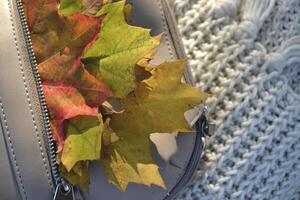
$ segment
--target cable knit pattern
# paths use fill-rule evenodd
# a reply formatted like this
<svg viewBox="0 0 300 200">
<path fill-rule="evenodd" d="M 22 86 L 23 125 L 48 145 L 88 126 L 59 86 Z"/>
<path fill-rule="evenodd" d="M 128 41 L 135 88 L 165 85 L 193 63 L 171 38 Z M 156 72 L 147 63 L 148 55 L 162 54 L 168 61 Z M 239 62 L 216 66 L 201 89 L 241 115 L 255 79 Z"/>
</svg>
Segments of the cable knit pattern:
<svg viewBox="0 0 300 200">
<path fill-rule="evenodd" d="M 206 155 L 200 169 L 197 179 L 178 199 L 221 200 L 231 199 L 284 200 L 300 200 L 300 194 L 300 0 L 168 0 L 173 8 L 190 62 L 197 85 L 201 89 L 212 93 L 213 97 L 209 98 L 207 102 L 211 119 L 217 124 L 216 133 L 208 142 Z"/>
</svg>

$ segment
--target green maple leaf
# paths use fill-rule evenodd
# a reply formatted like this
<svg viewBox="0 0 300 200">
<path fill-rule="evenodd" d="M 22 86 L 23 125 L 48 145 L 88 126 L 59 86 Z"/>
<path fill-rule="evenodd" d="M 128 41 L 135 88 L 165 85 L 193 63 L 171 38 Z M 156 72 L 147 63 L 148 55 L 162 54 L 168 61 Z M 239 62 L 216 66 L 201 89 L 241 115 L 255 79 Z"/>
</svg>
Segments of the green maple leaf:
<svg viewBox="0 0 300 200">
<path fill-rule="evenodd" d="M 97 117 L 89 116 L 79 116 L 74 118 L 67 121 L 66 126 L 66 137 L 64 147 L 62 152 L 61 161 L 62 163 L 68 171 L 72 171 L 71 170 L 78 161 L 96 160 L 100 160 L 100 155 L 102 138 L 103 126 L 102 117 L 101 115 Z"/>
<path fill-rule="evenodd" d="M 84 61 L 88 71 L 112 89 L 114 96 L 119 97 L 124 97 L 136 87 L 134 69 L 136 63 L 150 50 L 158 46 L 159 42 L 157 39 L 150 36 L 150 30 L 134 26 L 128 25 L 125 19 L 123 9 L 124 9 L 125 1 L 122 1 L 106 5 L 96 14 L 99 16 L 106 15 L 101 25 L 100 32 L 97 39 L 90 48 L 86 51 L 84 56 L 85 60 Z"/>
</svg>

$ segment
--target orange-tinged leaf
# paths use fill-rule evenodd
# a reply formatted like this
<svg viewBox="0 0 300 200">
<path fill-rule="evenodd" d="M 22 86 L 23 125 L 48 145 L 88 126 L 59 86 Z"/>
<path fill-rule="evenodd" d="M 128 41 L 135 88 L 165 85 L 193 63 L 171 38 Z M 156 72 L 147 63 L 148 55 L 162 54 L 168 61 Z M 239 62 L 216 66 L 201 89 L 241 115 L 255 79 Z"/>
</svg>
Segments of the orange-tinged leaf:
<svg viewBox="0 0 300 200">
<path fill-rule="evenodd" d="M 86 104 L 85 100 L 82 96 L 78 91 L 78 90 L 71 86 L 60 84 L 48 84 L 44 83 L 43 88 L 45 97 L 50 114 L 51 123 L 54 134 L 54 138 L 57 139 L 58 147 L 60 151 L 63 145 L 65 136 L 63 130 L 63 124 L 65 120 L 81 115 L 96 116 L 98 115 L 98 107 L 90 107 Z"/>
<path fill-rule="evenodd" d="M 33 44 L 34 51 L 38 62 L 40 74 L 43 80 L 50 81 L 61 81 L 75 87 L 83 94 L 87 101 L 91 106 L 100 105 L 105 99 L 111 95 L 110 89 L 86 71 L 81 61 L 81 57 L 86 48 L 88 48 L 97 37 L 102 18 L 101 17 L 95 18 L 88 17 L 78 13 L 68 17 L 63 17 L 58 14 L 58 5 L 56 0 L 44 0 L 46 1 L 37 0 L 31 1 L 25 0 L 24 2 L 27 13 L 27 18 L 29 22 L 29 27 Z"/>
<path fill-rule="evenodd" d="M 84 68 L 81 63 L 77 66 L 76 66 L 75 70 L 69 69 L 65 62 L 60 65 L 59 61 L 62 61 L 64 55 L 58 55 L 56 60 L 53 56 L 53 59 L 46 61 L 48 62 L 43 63 L 39 66 L 39 70 L 44 83 L 47 81 L 53 82 L 57 82 L 71 85 L 79 91 L 85 98 L 87 102 L 90 106 L 98 106 L 102 104 L 112 94 L 110 90 L 106 85 L 99 81 L 92 75 L 86 70 Z"/>
<path fill-rule="evenodd" d="M 43 62 L 54 55 L 61 52 L 71 43 L 75 40 L 81 40 L 90 41 L 95 35 L 99 30 L 99 20 L 102 18 L 93 18 L 78 14 L 80 13 L 67 17 L 60 16 L 58 13 L 58 5 L 56 0 L 24 0 L 23 3 L 26 9 L 30 32 L 34 50 L 38 63 L 42 63 Z M 86 45 L 83 41 L 83 47 Z M 79 50 L 80 54 L 82 50 Z"/>
<path fill-rule="evenodd" d="M 101 105 L 111 94 L 110 89 L 98 80 L 87 71 L 81 61 L 81 57 L 83 53 L 97 37 L 102 17 L 92 18 L 78 13 L 68 17 L 65 17 L 58 14 L 58 5 L 56 0 L 23 0 L 26 12 L 34 50 L 37 60 L 44 90 L 47 105 L 49 109 L 51 117 L 51 125 L 54 139 L 58 142 L 58 151 L 62 150 L 64 139 L 64 133 L 63 124 L 65 120 L 80 115 L 90 115 L 94 116 L 98 114 L 98 110 L 97 106 Z"/>
</svg>

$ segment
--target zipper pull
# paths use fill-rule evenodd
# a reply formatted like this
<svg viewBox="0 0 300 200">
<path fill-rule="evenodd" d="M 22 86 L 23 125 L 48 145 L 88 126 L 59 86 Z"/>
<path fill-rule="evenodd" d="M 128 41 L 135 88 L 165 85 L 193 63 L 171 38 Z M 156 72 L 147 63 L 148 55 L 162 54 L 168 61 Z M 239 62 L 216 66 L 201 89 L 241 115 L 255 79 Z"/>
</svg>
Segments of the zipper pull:
<svg viewBox="0 0 300 200">
<path fill-rule="evenodd" d="M 206 115 L 202 115 L 198 120 L 198 123 L 196 123 L 196 129 L 199 130 L 200 130 L 204 137 L 210 137 L 214 135 L 216 129 L 216 125 L 213 123 L 209 122 Z"/>
<path fill-rule="evenodd" d="M 57 185 L 53 200 L 75 200 L 75 196 L 73 186 L 72 186 L 69 184 L 65 182 L 62 182 Z"/>
<path fill-rule="evenodd" d="M 197 130 L 201 131 L 203 137 L 212 137 L 210 136 L 214 135 L 216 128 L 216 124 L 210 122 L 207 116 L 208 110 L 207 106 L 205 105 L 204 105 L 199 113 L 199 117 L 197 118 L 197 122 L 195 124 Z"/>
</svg>

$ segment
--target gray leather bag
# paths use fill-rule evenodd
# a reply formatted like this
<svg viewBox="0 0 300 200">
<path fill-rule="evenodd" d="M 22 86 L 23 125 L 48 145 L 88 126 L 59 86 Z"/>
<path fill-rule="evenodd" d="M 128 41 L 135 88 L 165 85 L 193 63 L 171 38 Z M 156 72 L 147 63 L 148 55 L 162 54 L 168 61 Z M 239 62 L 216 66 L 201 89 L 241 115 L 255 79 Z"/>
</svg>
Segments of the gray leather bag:
<svg viewBox="0 0 300 200">
<path fill-rule="evenodd" d="M 169 163 L 164 162 L 153 147 L 153 154 L 160 167 L 161 172 L 169 190 L 164 190 L 155 186 L 148 187 L 134 184 L 130 184 L 126 193 L 121 193 L 105 179 L 100 163 L 95 162 L 92 166 L 90 192 L 86 193 L 77 188 L 61 182 L 57 170 L 54 160 L 52 139 L 49 128 L 47 115 L 44 111 L 46 107 L 41 89 L 39 76 L 36 70 L 36 66 L 22 5 L 20 0 L 0 0 L 0 107 L 0 200 L 7 200 L 21 199 L 36 200 L 61 199 L 84 199 L 99 200 L 103 199 L 114 200 L 156 200 L 171 199 L 188 184 L 197 168 L 198 164 L 203 153 L 204 145 L 202 141 L 203 137 L 207 132 L 206 116 L 202 115 L 196 124 L 197 133 L 191 134 L 180 134 L 177 138 L 178 150 Z M 171 60 L 185 57 L 172 14 L 166 1 L 162 0 L 130 0 L 134 7 L 132 15 L 133 24 L 151 28 L 154 35 L 165 32 L 155 62 L 159 62 L 163 60 Z M 189 68 L 186 68 L 185 81 L 194 84 L 190 75 Z"/>
</svg>

